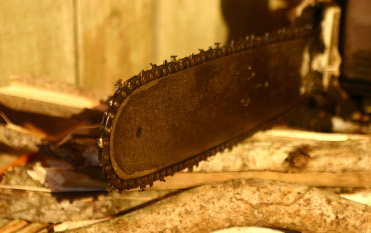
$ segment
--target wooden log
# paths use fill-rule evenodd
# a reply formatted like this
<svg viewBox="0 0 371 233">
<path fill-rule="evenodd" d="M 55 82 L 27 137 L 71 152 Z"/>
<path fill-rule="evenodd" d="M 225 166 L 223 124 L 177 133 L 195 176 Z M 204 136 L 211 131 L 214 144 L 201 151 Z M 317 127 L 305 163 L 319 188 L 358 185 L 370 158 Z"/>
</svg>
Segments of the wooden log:
<svg viewBox="0 0 371 233">
<path fill-rule="evenodd" d="M 336 133 L 322 133 L 288 129 L 276 129 L 258 133 L 237 146 L 230 151 L 209 158 L 207 162 L 201 162 L 198 167 L 193 169 L 195 172 L 225 172 L 248 171 L 260 171 L 295 172 L 353 172 L 370 171 L 371 157 L 371 136 L 367 135 Z"/>
<path fill-rule="evenodd" d="M 104 218 L 115 215 L 133 208 L 151 203 L 156 199 L 160 199 L 174 192 L 174 190 L 153 191 L 143 192 L 128 192 L 121 194 L 117 193 L 97 192 L 71 193 L 60 193 L 54 194 L 50 193 L 10 189 L 0 189 L 0 218 L 15 219 L 23 219 L 31 222 L 46 223 L 58 223 L 66 221 L 72 221 L 91 220 Z"/>
<path fill-rule="evenodd" d="M 303 232 L 371 232 L 371 210 L 368 206 L 356 203 L 316 189 L 282 182 L 253 179 L 243 180 L 234 180 L 216 184 L 211 184 L 192 189 L 166 199 L 162 201 L 133 212 L 123 215 L 114 219 L 74 231 L 78 232 L 206 232 L 238 226 L 263 226 L 288 229 Z"/>
</svg>

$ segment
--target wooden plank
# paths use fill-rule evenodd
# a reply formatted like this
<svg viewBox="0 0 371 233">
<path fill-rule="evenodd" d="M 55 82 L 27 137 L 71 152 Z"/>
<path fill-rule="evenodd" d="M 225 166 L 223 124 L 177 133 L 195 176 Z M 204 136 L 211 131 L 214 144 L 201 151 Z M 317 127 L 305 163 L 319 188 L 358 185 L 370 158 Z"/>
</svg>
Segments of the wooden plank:
<svg viewBox="0 0 371 233">
<path fill-rule="evenodd" d="M 185 0 L 171 1 L 161 0 L 156 2 L 156 12 L 155 25 L 156 29 L 154 33 L 156 34 L 156 39 L 155 43 L 156 47 L 156 54 L 155 63 L 161 63 L 165 59 L 169 60 L 169 56 L 173 55 L 177 55 L 181 58 L 190 55 L 190 53 L 199 53 L 198 49 L 207 49 L 216 42 L 225 42 L 227 38 L 227 28 L 224 22 L 222 13 L 220 0 L 206 0 L 202 1 L 196 0 Z"/>
<path fill-rule="evenodd" d="M 153 62 L 152 29 L 152 17 L 154 1 L 146 0 L 133 1 L 127 0 L 110 0 L 105 2 L 89 1 L 76 1 L 77 16 L 78 40 L 79 48 L 78 52 L 79 60 L 79 72 L 81 79 L 81 86 L 88 88 L 92 88 L 104 92 L 108 94 L 112 94 L 114 84 L 118 78 L 125 80 L 134 75 L 138 74 L 141 69 L 149 69 L 149 62 Z"/>
<path fill-rule="evenodd" d="M 73 7 L 72 0 L 63 0 L 53 1 L 43 0 L 37 1 L 36 5 L 34 1 L 15 0 L 10 1 L 0 1 L 0 26 L 1 30 L 0 35 L 0 79 L 4 79 L 9 76 L 15 74 L 30 74 L 38 76 L 50 77 L 54 79 L 72 84 L 75 84 L 75 70 L 73 28 Z"/>
</svg>

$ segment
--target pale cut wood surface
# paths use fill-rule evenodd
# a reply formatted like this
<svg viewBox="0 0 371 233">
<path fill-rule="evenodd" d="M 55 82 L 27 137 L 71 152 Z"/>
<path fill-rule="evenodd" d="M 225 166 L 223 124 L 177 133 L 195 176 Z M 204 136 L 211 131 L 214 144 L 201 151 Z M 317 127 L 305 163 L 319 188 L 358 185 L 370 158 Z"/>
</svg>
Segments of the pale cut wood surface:
<svg viewBox="0 0 371 233">
<path fill-rule="evenodd" d="M 0 1 L 0 26 L 1 30 L 0 35 L 0 79 L 4 79 L 13 74 L 30 74 L 52 78 L 56 80 L 72 84 L 75 84 L 75 61 L 74 48 L 73 25 L 73 0 L 59 0 L 55 1 L 43 0 L 36 1 L 24 0 L 13 0 L 9 1 Z"/>
<path fill-rule="evenodd" d="M 0 87 L 0 104 L 10 109 L 22 112 L 26 112 L 39 114 L 49 116 L 68 118 L 80 113 L 85 109 L 93 109 L 98 107 L 101 103 L 99 96 L 95 95 L 91 92 L 75 86 L 61 82 L 49 82 L 49 80 L 43 80 L 43 78 L 37 78 L 39 82 L 43 82 L 45 85 L 49 83 L 51 87 L 34 84 L 30 84 L 26 82 L 27 78 L 26 76 L 17 77 L 17 80 L 11 80 L 10 84 L 6 86 Z"/>
</svg>

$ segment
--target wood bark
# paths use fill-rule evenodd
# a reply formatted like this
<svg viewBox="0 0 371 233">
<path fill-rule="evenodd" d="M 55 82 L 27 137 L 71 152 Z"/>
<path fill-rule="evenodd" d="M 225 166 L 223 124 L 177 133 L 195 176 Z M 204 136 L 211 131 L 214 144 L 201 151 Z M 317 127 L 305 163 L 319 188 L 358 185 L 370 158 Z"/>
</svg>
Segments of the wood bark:
<svg viewBox="0 0 371 233">
<path fill-rule="evenodd" d="M 207 162 L 201 162 L 199 166 L 193 170 L 197 172 L 223 172 L 246 171 L 265 171 L 288 172 L 292 173 L 297 172 L 332 172 L 336 173 L 343 172 L 363 172 L 370 171 L 371 157 L 371 139 L 370 135 L 351 134 L 339 133 L 322 133 L 288 129 L 276 129 L 258 133 L 237 146 L 230 151 L 209 158 Z"/>
<path fill-rule="evenodd" d="M 156 199 L 160 199 L 170 193 L 175 192 L 170 190 L 141 192 L 128 192 L 124 194 L 102 192 L 68 193 L 62 193 L 54 194 L 50 193 L 29 191 L 10 189 L 0 189 L 0 218 L 13 219 L 23 219 L 31 222 L 46 223 L 52 223 L 56 224 L 61 222 L 70 221 L 77 221 L 97 219 L 109 217 L 142 205 L 147 204 Z"/>
<path fill-rule="evenodd" d="M 295 230 L 301 232 L 371 232 L 371 210 L 369 206 L 353 202 L 328 193 L 323 192 L 317 189 L 278 181 L 274 181 L 254 179 L 229 181 L 222 183 L 206 185 L 189 190 L 144 208 L 92 226 L 76 230 L 75 232 L 197 232 L 207 232 L 239 226 L 263 226 Z"/>
</svg>

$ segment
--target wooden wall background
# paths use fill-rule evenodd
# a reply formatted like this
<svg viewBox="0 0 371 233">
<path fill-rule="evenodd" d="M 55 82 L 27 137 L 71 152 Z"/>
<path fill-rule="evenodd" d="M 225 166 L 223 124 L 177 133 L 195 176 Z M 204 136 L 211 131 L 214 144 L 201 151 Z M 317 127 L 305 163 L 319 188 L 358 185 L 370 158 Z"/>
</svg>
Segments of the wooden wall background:
<svg viewBox="0 0 371 233">
<path fill-rule="evenodd" d="M 120 78 L 125 80 L 138 73 L 142 69 L 150 68 L 149 63 L 160 63 L 171 55 L 187 56 L 192 52 L 198 52 L 198 48 L 206 48 L 216 42 L 225 42 L 227 35 L 227 30 L 220 9 L 220 0 L 113 0 L 98 1 L 80 0 L 0 0 L 0 78 L 5 79 L 13 75 L 31 75 L 59 81 L 93 89 L 104 94 L 111 94 L 115 81 Z"/>
</svg>

